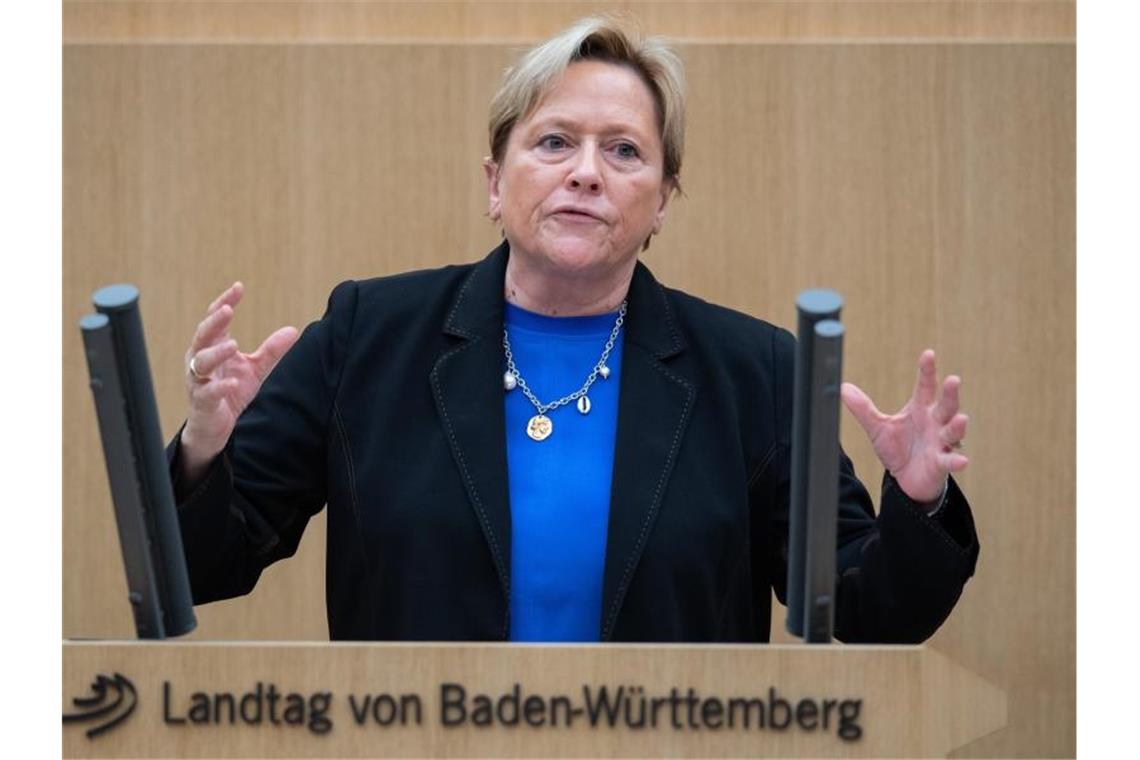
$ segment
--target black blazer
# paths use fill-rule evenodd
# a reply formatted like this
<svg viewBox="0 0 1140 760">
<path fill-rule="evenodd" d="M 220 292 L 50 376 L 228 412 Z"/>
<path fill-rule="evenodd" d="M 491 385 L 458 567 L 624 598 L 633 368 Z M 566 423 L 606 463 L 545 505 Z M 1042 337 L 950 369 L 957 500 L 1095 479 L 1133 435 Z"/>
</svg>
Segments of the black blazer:
<svg viewBox="0 0 1140 760">
<path fill-rule="evenodd" d="M 511 518 L 507 483 L 502 375 L 503 282 L 508 250 L 504 243 L 480 263 L 338 285 L 322 320 L 312 323 L 270 376 L 201 484 L 175 484 L 195 603 L 248 593 L 267 564 L 293 554 L 309 518 L 328 502 L 327 615 L 332 639 L 503 640 L 509 636 Z M 794 338 L 783 329 L 661 286 L 639 262 L 630 288 L 603 591 L 600 641 L 768 641 L 771 587 L 784 599 L 788 521 L 789 447 Z M 930 518 L 886 478 L 879 517 L 844 456 L 841 489 L 836 634 L 846 641 L 921 641 L 944 621 L 974 568 L 979 548 L 969 508 L 955 484 L 939 517 Z M 169 450 L 173 466 L 178 455 L 177 437 Z"/>
</svg>

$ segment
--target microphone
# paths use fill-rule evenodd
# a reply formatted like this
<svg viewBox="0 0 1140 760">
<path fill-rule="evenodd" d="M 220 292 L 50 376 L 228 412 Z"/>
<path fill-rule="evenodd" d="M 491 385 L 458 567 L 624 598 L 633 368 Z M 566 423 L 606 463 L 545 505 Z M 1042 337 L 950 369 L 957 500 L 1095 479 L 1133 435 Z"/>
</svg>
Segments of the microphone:
<svg viewBox="0 0 1140 760">
<path fill-rule="evenodd" d="M 188 633 L 196 627 L 189 581 L 155 399 L 138 303 L 139 293 L 133 285 L 119 284 L 102 288 L 91 296 L 98 313 L 84 316 L 80 322 L 104 454 L 137 635 L 143 639 L 158 639 Z"/>
<path fill-rule="evenodd" d="M 789 516 L 789 544 L 786 629 L 809 643 L 826 643 L 831 641 L 833 630 L 840 449 L 838 440 L 843 328 L 838 320 L 843 301 L 839 294 L 830 290 L 813 289 L 804 291 L 797 297 L 798 335 L 794 375 Z"/>
</svg>

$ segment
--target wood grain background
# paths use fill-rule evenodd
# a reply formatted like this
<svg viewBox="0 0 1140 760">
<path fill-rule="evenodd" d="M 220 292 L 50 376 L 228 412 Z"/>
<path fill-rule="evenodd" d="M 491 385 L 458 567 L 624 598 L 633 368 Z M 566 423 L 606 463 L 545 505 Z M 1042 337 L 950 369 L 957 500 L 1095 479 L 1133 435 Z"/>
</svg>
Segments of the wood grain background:
<svg viewBox="0 0 1140 760">
<path fill-rule="evenodd" d="M 846 295 L 846 375 L 891 409 L 907 398 L 919 350 L 935 346 L 943 369 L 963 375 L 972 465 L 961 479 L 975 510 L 983 550 L 977 574 L 932 646 L 1009 691 L 1009 727 L 961 750 L 961 756 L 1072 756 L 1075 752 L 1075 16 L 1072 3 L 656 3 L 608 4 L 633 10 L 651 32 L 680 36 L 690 82 L 689 143 L 682 174 L 685 190 L 645 259 L 662 282 L 790 327 L 795 293 L 807 286 L 831 286 Z M 183 417 L 182 354 L 206 303 L 235 278 L 248 285 L 234 334 L 248 348 L 280 324 L 303 325 L 321 314 L 329 289 L 341 280 L 479 259 L 495 242 L 478 161 L 486 152 L 487 103 L 503 67 L 525 46 L 602 4 L 437 3 L 150 3 L 64 2 L 64 145 L 64 636 L 130 637 L 133 630 L 77 323 L 99 285 L 126 280 L 139 286 L 164 434 L 173 434 Z M 323 639 L 324 518 L 312 523 L 297 557 L 270 569 L 250 597 L 200 608 L 197 638 Z M 843 442 L 866 481 L 876 484 L 880 471 L 851 417 L 843 418 Z"/>
</svg>

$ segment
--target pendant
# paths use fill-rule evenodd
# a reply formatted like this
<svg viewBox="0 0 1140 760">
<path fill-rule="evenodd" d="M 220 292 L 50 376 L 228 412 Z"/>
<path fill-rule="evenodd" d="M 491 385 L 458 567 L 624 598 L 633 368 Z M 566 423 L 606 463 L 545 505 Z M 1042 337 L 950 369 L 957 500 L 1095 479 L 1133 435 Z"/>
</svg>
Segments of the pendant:
<svg viewBox="0 0 1140 760">
<path fill-rule="evenodd" d="M 549 418 L 542 414 L 537 414 L 529 420 L 527 428 L 527 433 L 530 438 L 536 441 L 542 441 L 551 435 L 553 428 L 553 423 Z"/>
<path fill-rule="evenodd" d="M 504 387 L 506 391 L 510 391 L 516 388 L 517 384 L 517 380 L 515 375 L 509 371 L 504 374 L 503 380 L 504 382 Z"/>
<path fill-rule="evenodd" d="M 591 409 L 591 403 L 588 396 L 582 395 L 577 402 L 577 409 L 583 416 L 589 413 Z"/>
<path fill-rule="evenodd" d="M 610 370 L 607 365 L 603 365 L 599 368 L 598 373 L 604 381 L 608 378 L 610 374 Z"/>
</svg>

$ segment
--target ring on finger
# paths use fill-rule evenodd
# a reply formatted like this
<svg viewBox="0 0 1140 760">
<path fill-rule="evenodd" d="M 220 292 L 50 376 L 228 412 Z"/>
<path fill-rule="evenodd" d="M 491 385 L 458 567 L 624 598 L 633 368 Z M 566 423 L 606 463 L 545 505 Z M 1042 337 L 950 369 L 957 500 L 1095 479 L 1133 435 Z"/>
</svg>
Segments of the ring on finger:
<svg viewBox="0 0 1140 760">
<path fill-rule="evenodd" d="M 188 372 L 195 381 L 199 383 L 204 383 L 209 381 L 209 376 L 207 375 L 200 374 L 196 367 L 196 356 L 191 358 L 188 364 Z"/>
</svg>

